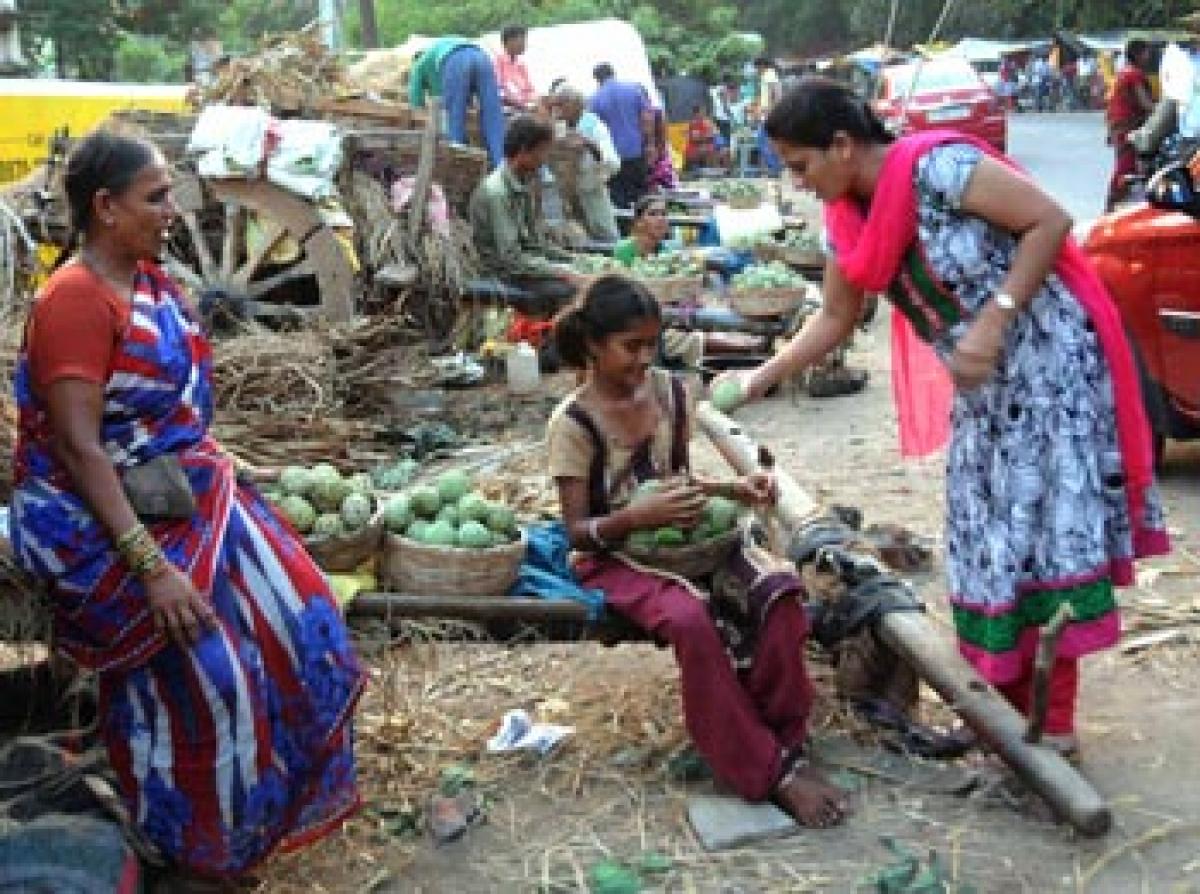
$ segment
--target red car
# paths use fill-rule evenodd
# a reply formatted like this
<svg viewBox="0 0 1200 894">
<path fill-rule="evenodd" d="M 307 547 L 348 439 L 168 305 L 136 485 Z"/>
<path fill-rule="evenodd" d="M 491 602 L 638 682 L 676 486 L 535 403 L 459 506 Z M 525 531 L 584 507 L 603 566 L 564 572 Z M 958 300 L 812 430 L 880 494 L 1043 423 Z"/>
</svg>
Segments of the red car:
<svg viewBox="0 0 1200 894">
<path fill-rule="evenodd" d="M 1118 306 L 1138 362 L 1145 402 L 1154 436 L 1156 460 L 1161 461 L 1166 439 L 1192 439 L 1200 437 L 1200 220 L 1200 202 L 1196 198 L 1193 173 L 1181 167 L 1182 190 L 1156 193 L 1151 182 L 1149 204 L 1141 203 L 1123 208 L 1096 221 L 1083 245 Z"/>
<path fill-rule="evenodd" d="M 931 129 L 950 128 L 982 138 L 1004 153 L 1007 147 L 1007 119 L 1001 100 L 966 59 L 944 57 L 884 67 L 881 72 L 876 95 L 875 108 L 889 128 L 898 134 Z"/>
</svg>

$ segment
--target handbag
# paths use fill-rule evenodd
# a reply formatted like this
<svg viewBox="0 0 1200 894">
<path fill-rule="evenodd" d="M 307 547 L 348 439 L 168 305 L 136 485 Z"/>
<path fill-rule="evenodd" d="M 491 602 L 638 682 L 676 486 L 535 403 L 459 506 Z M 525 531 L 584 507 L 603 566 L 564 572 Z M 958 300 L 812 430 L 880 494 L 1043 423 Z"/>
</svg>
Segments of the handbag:
<svg viewBox="0 0 1200 894">
<path fill-rule="evenodd" d="M 126 496 L 136 515 L 143 522 L 157 522 L 191 520 L 197 510 L 196 500 L 179 458 L 176 454 L 166 453 L 124 470 L 121 474 L 122 485 Z"/>
</svg>

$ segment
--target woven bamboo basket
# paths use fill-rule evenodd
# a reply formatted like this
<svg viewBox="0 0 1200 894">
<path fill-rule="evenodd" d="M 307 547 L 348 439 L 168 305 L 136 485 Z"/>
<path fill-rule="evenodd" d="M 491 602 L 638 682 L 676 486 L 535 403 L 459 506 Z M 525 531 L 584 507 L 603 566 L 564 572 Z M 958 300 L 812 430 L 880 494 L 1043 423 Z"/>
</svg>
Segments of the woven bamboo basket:
<svg viewBox="0 0 1200 894">
<path fill-rule="evenodd" d="M 724 534 L 701 543 L 675 547 L 654 546 L 650 547 L 638 547 L 627 542 L 620 550 L 623 555 L 638 564 L 689 579 L 703 578 L 713 573 L 724 564 L 743 539 L 742 529 L 739 525 Z"/>
<path fill-rule="evenodd" d="M 700 274 L 669 277 L 641 278 L 640 282 L 656 299 L 661 304 L 679 303 L 694 297 L 702 291 L 704 286 L 704 276 Z"/>
<path fill-rule="evenodd" d="M 807 249 L 769 243 L 762 243 L 754 246 L 753 252 L 757 261 L 765 263 L 780 261 L 795 267 L 822 267 L 826 261 L 824 253 L 816 249 Z"/>
<path fill-rule="evenodd" d="M 744 317 L 776 317 L 792 313 L 802 304 L 808 291 L 807 287 L 800 288 L 765 288 L 733 289 L 728 292 L 730 308 Z"/>
<path fill-rule="evenodd" d="M 400 535 L 385 534 L 379 579 L 385 586 L 396 591 L 434 596 L 463 596 L 494 597 L 504 595 L 515 582 L 526 553 L 527 537 L 523 530 L 518 541 L 485 549 L 464 549 L 423 544 Z"/>
<path fill-rule="evenodd" d="M 373 519 L 363 528 L 351 534 L 321 538 L 309 537 L 305 538 L 305 547 L 314 560 L 322 569 L 332 572 L 352 572 L 378 556 L 383 536 L 382 514 L 377 513 Z"/>
</svg>

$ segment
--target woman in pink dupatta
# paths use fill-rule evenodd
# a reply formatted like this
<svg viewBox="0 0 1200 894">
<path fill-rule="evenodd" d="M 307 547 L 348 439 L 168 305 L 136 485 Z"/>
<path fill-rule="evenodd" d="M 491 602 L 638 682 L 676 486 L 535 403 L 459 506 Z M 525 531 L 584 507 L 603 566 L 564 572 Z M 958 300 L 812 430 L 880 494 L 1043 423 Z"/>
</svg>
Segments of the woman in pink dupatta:
<svg viewBox="0 0 1200 894">
<path fill-rule="evenodd" d="M 852 332 L 866 293 L 885 292 L 893 304 L 893 382 L 905 453 L 928 453 L 951 436 L 947 457 L 946 555 L 951 607 L 962 654 L 1019 709 L 1027 714 L 1037 630 L 1067 603 L 1075 612 L 1062 637 L 1051 678 L 1046 740 L 1072 754 L 1078 747 L 1074 726 L 1079 657 L 1114 644 L 1121 633 L 1113 587 L 1132 583 L 1134 558 L 1166 552 L 1168 543 L 1153 477 L 1149 435 L 1132 359 L 1114 304 L 1070 235 L 1071 221 L 1057 204 L 990 147 L 954 131 L 926 132 L 894 140 L 868 106 L 845 86 L 815 77 L 799 84 L 770 112 L 766 131 L 799 185 L 822 198 L 831 251 L 825 270 L 824 307 L 788 346 L 741 382 L 748 398 L 759 398 L 774 382 L 819 360 Z"/>
</svg>

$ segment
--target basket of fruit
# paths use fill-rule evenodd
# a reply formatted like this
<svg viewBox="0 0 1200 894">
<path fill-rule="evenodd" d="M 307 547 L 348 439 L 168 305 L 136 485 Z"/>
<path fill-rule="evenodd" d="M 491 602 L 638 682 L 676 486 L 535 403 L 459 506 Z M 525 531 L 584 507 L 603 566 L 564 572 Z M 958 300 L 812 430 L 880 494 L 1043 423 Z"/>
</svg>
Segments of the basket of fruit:
<svg viewBox="0 0 1200 894">
<path fill-rule="evenodd" d="M 770 238 L 759 241 L 752 248 L 757 260 L 763 263 L 782 262 L 795 267 L 824 267 L 825 255 L 820 243 L 820 238 L 817 233 L 806 230 L 788 229 L 781 241 Z"/>
<path fill-rule="evenodd" d="M 629 271 L 620 261 L 607 255 L 581 254 L 574 257 L 570 265 L 575 277 L 575 283 L 578 294 L 583 295 L 595 281 L 605 276 L 618 275 L 628 275 Z"/>
<path fill-rule="evenodd" d="M 630 275 L 638 279 L 659 303 L 677 303 L 694 298 L 704 289 L 704 269 L 702 261 L 687 252 L 667 252 L 649 257 L 636 259 L 629 271 Z"/>
<path fill-rule="evenodd" d="M 731 208 L 744 210 L 757 208 L 761 205 L 763 198 L 762 189 L 755 183 L 745 180 L 731 180 L 715 184 L 710 190 L 711 197 L 726 202 Z"/>
<path fill-rule="evenodd" d="M 384 542 L 379 577 L 385 585 L 400 592 L 439 596 L 501 596 L 515 583 L 526 549 L 526 540 L 511 508 L 487 500 L 473 490 L 470 476 L 461 471 L 449 471 L 438 477 L 435 484 L 418 486 L 392 497 L 383 508 Z"/>
<path fill-rule="evenodd" d="M 673 527 L 634 531 L 626 539 L 619 552 L 635 563 L 690 579 L 702 578 L 711 574 L 723 565 L 742 542 L 743 534 L 739 521 L 740 504 L 726 498 L 716 496 L 709 498 L 700 522 L 690 530 Z"/>
<path fill-rule="evenodd" d="M 774 317 L 789 314 L 798 308 L 806 298 L 809 285 L 803 276 L 796 273 L 780 260 L 766 264 L 751 265 L 732 277 L 729 295 L 730 308 L 745 317 Z"/>
<path fill-rule="evenodd" d="M 382 522 L 378 514 L 370 477 L 361 473 L 345 477 L 331 464 L 322 463 L 310 468 L 295 466 L 283 469 L 277 486 L 264 494 L 302 536 L 307 550 L 320 567 L 330 572 L 347 572 L 355 570 L 376 557 L 381 542 Z"/>
</svg>

